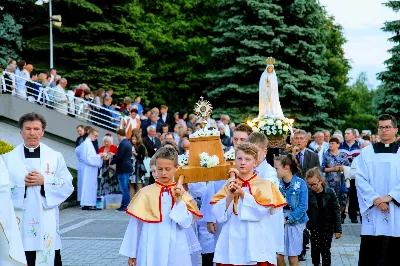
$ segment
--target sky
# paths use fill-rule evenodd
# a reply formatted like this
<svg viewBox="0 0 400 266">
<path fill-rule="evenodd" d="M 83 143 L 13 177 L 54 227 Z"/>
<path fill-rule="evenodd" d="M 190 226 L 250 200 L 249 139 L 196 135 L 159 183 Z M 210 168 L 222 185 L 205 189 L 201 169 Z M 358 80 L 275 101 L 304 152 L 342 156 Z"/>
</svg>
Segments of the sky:
<svg viewBox="0 0 400 266">
<path fill-rule="evenodd" d="M 395 45 L 387 40 L 393 35 L 381 31 L 385 21 L 400 20 L 400 13 L 396 13 L 391 9 L 381 4 L 387 1 L 375 0 L 320 0 L 320 3 L 325 6 L 329 14 L 335 16 L 335 21 L 343 26 L 344 30 L 344 35 L 347 40 L 344 49 L 346 58 L 350 60 L 352 68 L 349 74 L 352 83 L 362 71 L 367 73 L 369 83 L 375 88 L 380 84 L 375 75 L 385 69 L 384 61 L 391 57 L 387 51 Z"/>
</svg>

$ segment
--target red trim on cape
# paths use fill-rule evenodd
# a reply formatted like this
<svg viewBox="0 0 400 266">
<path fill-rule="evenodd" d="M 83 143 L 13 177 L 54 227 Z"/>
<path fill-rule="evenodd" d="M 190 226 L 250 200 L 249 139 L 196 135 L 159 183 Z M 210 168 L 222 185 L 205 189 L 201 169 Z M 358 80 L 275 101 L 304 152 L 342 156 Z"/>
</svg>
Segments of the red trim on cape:
<svg viewBox="0 0 400 266">
<path fill-rule="evenodd" d="M 156 184 L 162 187 L 160 188 L 159 201 L 159 206 L 160 220 L 158 221 L 150 221 L 142 219 L 128 211 L 128 209 L 126 209 L 126 213 L 135 218 L 141 221 L 149 223 L 158 223 L 162 222 L 163 215 L 162 217 L 161 203 L 163 190 L 163 189 L 167 189 L 172 200 L 172 202 L 171 211 L 174 206 L 175 202 L 175 198 L 173 197 L 171 187 L 177 186 L 176 185 L 176 183 L 168 184 L 170 185 L 165 185 L 159 182 L 160 181 L 155 181 L 155 185 Z M 195 215 L 200 218 L 203 218 L 203 215 L 200 214 L 195 212 L 188 209 L 188 211 L 194 215 Z"/>
</svg>

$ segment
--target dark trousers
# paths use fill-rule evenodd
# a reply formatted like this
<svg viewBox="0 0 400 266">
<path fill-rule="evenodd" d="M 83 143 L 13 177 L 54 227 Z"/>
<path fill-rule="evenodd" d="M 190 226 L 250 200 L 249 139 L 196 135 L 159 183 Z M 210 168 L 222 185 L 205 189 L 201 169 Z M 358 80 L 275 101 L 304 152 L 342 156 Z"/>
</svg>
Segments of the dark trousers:
<svg viewBox="0 0 400 266">
<path fill-rule="evenodd" d="M 304 229 L 303 234 L 303 239 L 302 250 L 301 255 L 305 255 L 306 253 L 306 247 L 308 243 L 309 245 L 310 239 L 310 235 L 308 229 Z"/>
<path fill-rule="evenodd" d="M 355 179 L 351 179 L 353 180 L 350 180 L 350 186 L 348 194 L 349 202 L 348 212 L 350 220 L 351 219 L 357 219 L 357 211 L 359 211 L 358 199 L 357 194 L 355 182 Z"/>
<path fill-rule="evenodd" d="M 36 266 L 35 264 L 36 260 L 36 251 L 26 251 L 25 253 L 27 261 L 27 265 L 30 266 Z M 62 266 L 62 262 L 61 257 L 60 250 L 55 250 L 54 266 Z M 36 265 L 38 266 L 40 265 Z"/>
<path fill-rule="evenodd" d="M 361 240 L 358 266 L 380 266 L 399 265 L 398 255 L 397 252 L 399 251 L 400 243 L 400 237 L 378 236 L 374 236 L 362 235 Z"/>
<path fill-rule="evenodd" d="M 320 255 L 322 258 L 322 266 L 330 266 L 331 264 L 331 246 L 333 234 L 333 229 L 331 228 L 316 228 L 311 230 L 311 251 L 312 263 L 317 266 L 320 265 Z"/>
<path fill-rule="evenodd" d="M 213 266 L 213 263 L 214 253 L 208 253 L 206 254 L 201 254 L 202 258 L 202 266 Z"/>
</svg>

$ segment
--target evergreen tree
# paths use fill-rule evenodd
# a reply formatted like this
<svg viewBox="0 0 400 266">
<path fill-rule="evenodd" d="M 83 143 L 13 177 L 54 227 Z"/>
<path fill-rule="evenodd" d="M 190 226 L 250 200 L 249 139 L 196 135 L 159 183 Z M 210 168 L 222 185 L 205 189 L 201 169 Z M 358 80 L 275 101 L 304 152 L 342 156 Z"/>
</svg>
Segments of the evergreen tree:
<svg viewBox="0 0 400 266">
<path fill-rule="evenodd" d="M 54 44 L 54 66 L 58 72 L 69 80 L 69 84 L 86 83 L 93 89 L 104 88 L 113 88 L 117 95 L 127 96 L 140 95 L 145 96 L 150 78 L 150 74 L 145 70 L 144 61 L 140 56 L 137 48 L 140 43 L 140 39 L 135 30 L 135 25 L 131 22 L 140 17 L 140 6 L 129 0 L 109 0 L 105 1 L 91 0 L 59 0 L 53 2 L 53 14 L 61 15 L 63 24 L 60 29 L 53 28 Z M 27 49 L 25 54 L 31 61 L 36 62 L 38 68 L 44 69 L 48 68 L 49 39 L 47 22 L 43 22 L 41 28 L 37 27 L 25 33 L 27 37 Z M 48 5 L 43 5 L 37 19 L 39 23 L 42 16 L 48 21 L 45 14 L 48 9 Z"/>
<path fill-rule="evenodd" d="M 377 102 L 378 114 L 388 113 L 394 115 L 397 119 L 400 118 L 400 20 L 394 20 L 396 21 L 386 22 L 384 28 L 383 26 L 383 31 L 388 32 L 394 34 L 389 40 L 395 44 L 394 47 L 389 50 L 389 54 L 390 52 L 392 57 L 385 61 L 385 63 L 387 70 L 378 74 L 378 78 L 382 81 L 382 93 L 380 93 Z M 396 12 L 400 12 L 400 1 L 388 1 L 385 5 L 390 8 L 392 8 Z"/>
<path fill-rule="evenodd" d="M 0 66 L 5 66 L 8 62 L 8 58 L 19 59 L 23 48 L 23 38 L 20 31 L 23 27 L 21 23 L 25 20 L 22 15 L 24 7 L 26 0 L 5 0 L 0 3 Z"/>
<path fill-rule="evenodd" d="M 329 36 L 326 31 L 327 19 L 324 11 L 317 1 L 295 0 L 297 1 L 255 0 L 240 1 L 234 0 L 221 0 L 218 6 L 220 13 L 215 29 L 218 35 L 214 42 L 213 59 L 217 67 L 208 76 L 213 85 L 207 90 L 209 96 L 215 100 L 216 106 L 216 114 L 225 113 L 230 113 L 235 121 L 243 121 L 258 114 L 258 82 L 261 74 L 265 67 L 265 57 L 274 56 L 278 61 L 275 68 L 279 81 L 280 100 L 286 116 L 295 118 L 297 127 L 308 129 L 334 128 L 339 120 L 329 116 L 330 102 L 336 95 L 333 84 L 329 84 L 330 74 L 327 70 L 330 65 L 328 59 L 338 55 L 328 56 L 326 43 Z"/>
</svg>

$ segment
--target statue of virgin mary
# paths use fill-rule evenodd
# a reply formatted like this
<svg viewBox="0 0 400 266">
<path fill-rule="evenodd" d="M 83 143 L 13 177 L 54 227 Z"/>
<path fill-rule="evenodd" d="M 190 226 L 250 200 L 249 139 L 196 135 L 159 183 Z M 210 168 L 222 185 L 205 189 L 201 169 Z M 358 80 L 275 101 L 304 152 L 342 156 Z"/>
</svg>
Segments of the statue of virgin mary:
<svg viewBox="0 0 400 266">
<path fill-rule="evenodd" d="M 284 118 L 283 112 L 279 101 L 278 84 L 277 76 L 275 72 L 274 67 L 275 59 L 270 56 L 267 60 L 267 68 L 263 73 L 260 79 L 259 86 L 259 117 Z"/>
</svg>

